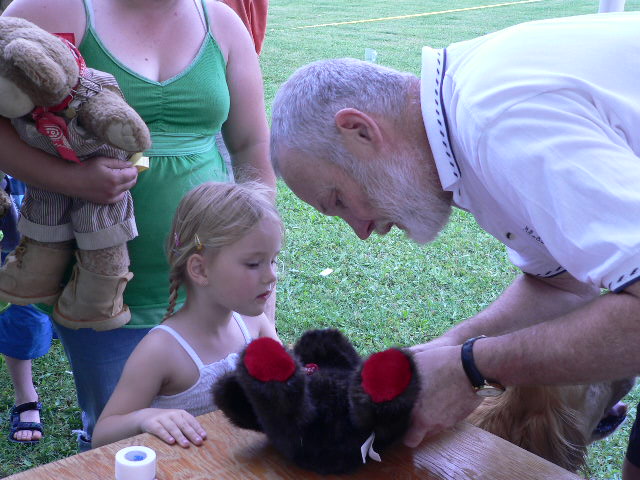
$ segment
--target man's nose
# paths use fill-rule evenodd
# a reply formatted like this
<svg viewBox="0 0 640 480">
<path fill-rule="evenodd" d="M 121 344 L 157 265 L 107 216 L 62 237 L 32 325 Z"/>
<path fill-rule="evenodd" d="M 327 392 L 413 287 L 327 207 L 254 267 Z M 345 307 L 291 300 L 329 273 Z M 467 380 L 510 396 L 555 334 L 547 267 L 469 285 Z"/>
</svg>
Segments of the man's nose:
<svg viewBox="0 0 640 480">
<path fill-rule="evenodd" d="M 370 236 L 374 229 L 374 222 L 365 220 L 361 220 L 348 217 L 343 217 L 344 220 L 349 224 L 356 234 L 361 240 L 366 240 Z"/>
</svg>

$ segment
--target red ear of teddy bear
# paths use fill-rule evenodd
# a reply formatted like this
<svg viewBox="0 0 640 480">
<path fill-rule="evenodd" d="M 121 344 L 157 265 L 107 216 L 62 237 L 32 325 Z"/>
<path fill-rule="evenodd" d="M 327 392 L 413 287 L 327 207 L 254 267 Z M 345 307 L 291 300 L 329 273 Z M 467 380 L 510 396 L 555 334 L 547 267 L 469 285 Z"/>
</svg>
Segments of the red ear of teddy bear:
<svg viewBox="0 0 640 480">
<path fill-rule="evenodd" d="M 363 388 L 370 396 L 374 402 L 378 403 L 392 400 L 405 391 L 411 380 L 412 376 L 411 366 L 409 360 L 406 355 L 397 349 L 389 349 L 381 352 L 373 354 L 364 364 L 361 375 Z"/>
<path fill-rule="evenodd" d="M 247 348 L 244 357 L 244 363 L 250 375 L 260 381 L 278 381 L 282 382 L 287 380 L 292 376 L 296 369 L 295 363 L 291 357 L 284 349 L 280 343 L 273 339 L 268 337 L 261 337 L 251 342 Z"/>
</svg>

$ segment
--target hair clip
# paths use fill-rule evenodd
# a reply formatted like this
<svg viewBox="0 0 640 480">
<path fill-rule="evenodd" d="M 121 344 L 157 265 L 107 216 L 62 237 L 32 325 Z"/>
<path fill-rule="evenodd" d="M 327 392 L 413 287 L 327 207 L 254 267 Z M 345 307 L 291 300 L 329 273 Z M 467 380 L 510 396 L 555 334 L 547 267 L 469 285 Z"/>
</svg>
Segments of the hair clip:
<svg viewBox="0 0 640 480">
<path fill-rule="evenodd" d="M 177 249 L 181 247 L 181 243 L 179 237 L 177 233 L 174 233 L 174 247 Z"/>
<path fill-rule="evenodd" d="M 201 251 L 204 247 L 200 240 L 198 235 L 196 234 L 194 234 L 194 242 L 196 246 L 196 251 Z"/>
</svg>

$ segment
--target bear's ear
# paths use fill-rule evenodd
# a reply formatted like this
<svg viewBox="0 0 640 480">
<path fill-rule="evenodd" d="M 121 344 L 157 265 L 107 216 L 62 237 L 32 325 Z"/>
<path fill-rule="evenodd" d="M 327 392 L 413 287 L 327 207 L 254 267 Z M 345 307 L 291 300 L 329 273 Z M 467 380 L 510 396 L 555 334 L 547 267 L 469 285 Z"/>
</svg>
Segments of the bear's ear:
<svg viewBox="0 0 640 480">
<path fill-rule="evenodd" d="M 258 420 L 254 410 L 249 400 L 234 374 L 234 372 L 229 372 L 216 381 L 213 387 L 213 392 L 214 401 L 217 407 L 222 410 L 232 423 L 240 428 L 248 429 L 262 432 L 263 430 Z"/>
<path fill-rule="evenodd" d="M 37 88 L 49 93 L 53 97 L 58 98 L 61 102 L 67 95 L 70 88 L 68 84 L 70 75 L 64 71 L 63 67 L 54 61 L 50 56 L 49 52 L 38 43 L 21 38 L 12 41 L 5 47 L 4 56 L 5 60 L 23 73 L 26 79 L 29 79 Z"/>
</svg>

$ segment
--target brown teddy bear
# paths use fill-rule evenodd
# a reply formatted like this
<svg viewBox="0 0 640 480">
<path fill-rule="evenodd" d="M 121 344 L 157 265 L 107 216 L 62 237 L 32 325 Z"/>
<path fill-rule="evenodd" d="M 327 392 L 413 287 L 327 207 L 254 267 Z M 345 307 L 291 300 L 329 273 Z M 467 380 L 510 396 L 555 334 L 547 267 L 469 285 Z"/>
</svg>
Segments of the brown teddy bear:
<svg viewBox="0 0 640 480">
<path fill-rule="evenodd" d="M 0 271 L 0 300 L 18 304 L 44 303 L 54 305 L 53 319 L 68 328 L 92 328 L 103 331 L 116 328 L 130 321 L 130 312 L 123 300 L 124 289 L 132 276 L 126 243 L 137 236 L 131 193 L 117 203 L 102 205 L 29 186 L 22 207 L 19 228 L 22 238 L 20 245 L 8 256 Z M 113 76 L 87 67 L 75 46 L 61 35 L 54 35 L 23 19 L 0 16 L 0 115 L 9 118 L 22 139 L 30 145 L 57 156 L 63 161 L 81 162 L 95 156 L 103 156 L 126 160 L 150 147 L 150 133 L 143 120 L 126 102 Z M 60 284 L 77 245 L 76 259 L 71 278 L 63 290 Z"/>
</svg>

